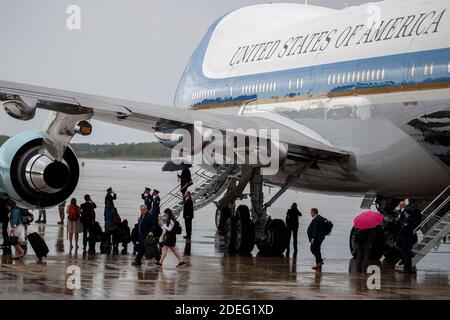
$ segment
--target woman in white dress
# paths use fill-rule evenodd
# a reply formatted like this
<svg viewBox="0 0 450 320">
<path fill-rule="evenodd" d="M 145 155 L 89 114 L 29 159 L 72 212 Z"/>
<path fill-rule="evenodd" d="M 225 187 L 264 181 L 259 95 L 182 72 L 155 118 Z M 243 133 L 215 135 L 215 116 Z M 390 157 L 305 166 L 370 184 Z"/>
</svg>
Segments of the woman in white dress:
<svg viewBox="0 0 450 320">
<path fill-rule="evenodd" d="M 83 227 L 81 221 L 80 223 L 81 213 L 80 208 L 77 204 L 76 198 L 72 198 L 70 204 L 67 208 L 68 219 L 67 220 L 67 231 L 70 243 L 70 250 L 73 249 L 73 238 L 75 234 L 75 249 L 79 248 L 78 244 L 79 234 L 83 232 Z"/>
</svg>

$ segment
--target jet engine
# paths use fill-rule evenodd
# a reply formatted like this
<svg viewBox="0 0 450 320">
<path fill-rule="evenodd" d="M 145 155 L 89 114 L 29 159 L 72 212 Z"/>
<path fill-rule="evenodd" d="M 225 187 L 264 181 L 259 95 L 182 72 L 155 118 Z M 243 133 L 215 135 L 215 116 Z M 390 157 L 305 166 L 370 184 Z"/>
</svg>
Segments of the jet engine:
<svg viewBox="0 0 450 320">
<path fill-rule="evenodd" d="M 6 194 L 20 206 L 31 209 L 53 207 L 66 200 L 73 192 L 77 185 L 79 177 L 79 166 L 77 158 L 73 150 L 69 147 L 66 148 L 64 155 L 61 161 L 55 161 L 44 146 L 44 140 L 49 140 L 45 132 L 25 132 L 14 136 L 4 143 L 0 149 L 0 191 Z"/>
</svg>

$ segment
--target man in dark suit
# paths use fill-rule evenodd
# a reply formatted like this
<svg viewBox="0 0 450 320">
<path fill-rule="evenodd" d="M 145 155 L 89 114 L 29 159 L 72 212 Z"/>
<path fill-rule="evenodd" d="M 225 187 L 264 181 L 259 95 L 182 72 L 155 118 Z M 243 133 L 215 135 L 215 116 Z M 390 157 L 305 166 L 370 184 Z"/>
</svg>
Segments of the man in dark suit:
<svg viewBox="0 0 450 320">
<path fill-rule="evenodd" d="M 111 187 L 107 189 L 107 193 L 105 197 L 105 207 L 106 205 L 107 204 L 110 199 L 113 203 L 114 205 L 114 200 L 118 199 L 117 198 L 117 197 L 116 193 L 114 193 Z"/>
<path fill-rule="evenodd" d="M 316 265 L 311 269 L 317 270 L 321 270 L 323 264 L 323 260 L 321 254 L 321 245 L 324 239 L 324 236 L 322 232 L 322 226 L 324 222 L 324 218 L 318 214 L 318 209 L 312 207 L 311 212 L 312 220 L 307 230 L 308 237 L 310 242 L 310 249 L 316 260 Z"/>
<path fill-rule="evenodd" d="M 97 207 L 95 203 L 91 199 L 90 195 L 86 194 L 84 197 L 85 202 L 80 205 L 80 209 L 81 213 L 80 221 L 83 225 L 83 251 L 85 251 L 88 243 L 88 232 L 90 237 L 95 237 L 95 235 L 89 233 L 90 228 L 95 222 L 96 218 L 95 214 L 95 210 Z M 93 243 L 95 246 L 95 242 L 90 241 L 90 245 Z"/>
<path fill-rule="evenodd" d="M 191 195 L 189 191 L 185 192 L 184 200 L 183 213 L 183 217 L 185 221 L 186 234 L 185 239 L 191 239 L 192 231 L 192 221 L 194 217 L 194 213 L 193 202 Z"/>
<path fill-rule="evenodd" d="M 192 181 L 191 174 L 190 170 L 187 165 L 183 164 L 183 168 L 180 176 L 179 174 L 178 177 L 180 181 L 180 193 L 181 191 L 183 198 L 185 193 L 188 189 L 188 187 L 192 185 Z"/>
<path fill-rule="evenodd" d="M 151 213 L 153 213 L 159 216 L 160 214 L 160 202 L 159 191 L 155 189 L 153 192 L 152 197 Z"/>
<path fill-rule="evenodd" d="M 150 212 L 148 211 L 147 206 L 143 204 L 144 205 L 140 205 L 141 217 L 140 221 L 138 225 L 139 243 L 138 252 L 134 261 L 132 265 L 139 266 L 142 264 L 142 259 L 145 253 L 145 249 L 144 242 L 148 236 L 154 236 L 153 233 L 154 228 L 152 216 Z"/>
<path fill-rule="evenodd" d="M 162 230 L 159 224 L 160 208 L 160 203 L 161 201 L 159 195 L 159 191 L 155 189 L 153 192 L 152 197 L 153 199 L 151 208 L 150 213 L 150 217 L 152 225 L 152 232 L 154 237 L 160 237 L 162 233 Z"/>
<path fill-rule="evenodd" d="M 403 264 L 403 271 L 400 272 L 409 273 L 413 273 L 412 266 L 412 256 L 413 258 L 412 248 L 415 242 L 416 242 L 415 237 L 414 230 L 416 226 L 416 223 L 412 215 L 414 209 L 411 207 L 407 207 L 404 212 L 405 217 L 402 222 L 400 234 L 401 238 L 400 252 Z"/>
<path fill-rule="evenodd" d="M 152 194 L 151 193 L 151 189 L 147 187 L 146 187 L 144 191 L 145 192 L 141 194 L 141 196 L 144 201 L 145 205 L 146 205 L 148 210 L 150 211 L 152 206 L 153 198 Z"/>
<path fill-rule="evenodd" d="M 302 214 L 298 209 L 297 207 L 297 203 L 292 203 L 291 208 L 287 210 L 286 217 L 286 223 L 288 234 L 288 243 L 287 256 L 289 256 L 290 243 L 291 235 L 292 233 L 293 239 L 294 257 L 296 256 L 298 251 L 297 244 L 297 239 L 299 224 L 299 219 L 302 215 Z"/>
</svg>

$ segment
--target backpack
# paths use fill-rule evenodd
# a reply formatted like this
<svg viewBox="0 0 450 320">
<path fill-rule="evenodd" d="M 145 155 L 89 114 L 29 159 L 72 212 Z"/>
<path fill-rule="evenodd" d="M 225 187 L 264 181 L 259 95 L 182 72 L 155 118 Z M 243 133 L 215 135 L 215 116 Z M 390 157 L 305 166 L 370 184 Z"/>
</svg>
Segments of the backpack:
<svg viewBox="0 0 450 320">
<path fill-rule="evenodd" d="M 180 235 L 182 232 L 182 228 L 179 222 L 177 221 L 176 220 L 173 228 L 173 229 L 175 233 L 175 234 Z"/>
<path fill-rule="evenodd" d="M 118 225 L 120 225 L 122 222 L 121 218 L 117 211 L 115 211 L 115 213 L 113 215 L 112 220 L 113 224 Z"/>
<path fill-rule="evenodd" d="M 68 219 L 71 221 L 78 221 L 80 218 L 80 214 L 78 206 L 74 205 L 70 205 L 68 209 Z"/>
<path fill-rule="evenodd" d="M 321 227 L 322 235 L 325 236 L 329 236 L 331 233 L 333 228 L 333 224 L 330 220 L 323 218 Z"/>
</svg>

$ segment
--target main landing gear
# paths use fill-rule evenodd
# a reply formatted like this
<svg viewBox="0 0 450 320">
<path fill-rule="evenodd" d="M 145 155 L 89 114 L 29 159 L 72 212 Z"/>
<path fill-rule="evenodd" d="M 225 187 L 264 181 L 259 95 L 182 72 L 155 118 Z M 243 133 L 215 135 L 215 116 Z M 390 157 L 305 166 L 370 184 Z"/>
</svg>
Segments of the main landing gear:
<svg viewBox="0 0 450 320">
<path fill-rule="evenodd" d="M 267 203 L 264 203 L 263 184 L 263 178 L 259 168 L 244 168 L 238 184 L 236 179 L 231 182 L 227 192 L 223 198 L 219 203 L 216 213 L 216 226 L 219 232 L 224 235 L 226 247 L 229 253 L 250 254 L 256 245 L 261 254 L 274 255 L 282 255 L 286 250 L 288 245 L 287 240 L 287 228 L 284 221 L 280 219 L 272 219 L 267 214 L 267 208 L 271 206 L 289 187 L 295 179 L 301 175 L 312 163 L 309 163 L 296 170 L 288 177 L 278 193 L 273 196 Z M 245 187 L 250 182 L 250 190 L 251 208 L 245 205 L 239 205 L 235 210 L 235 200 L 240 198 Z"/>
</svg>

